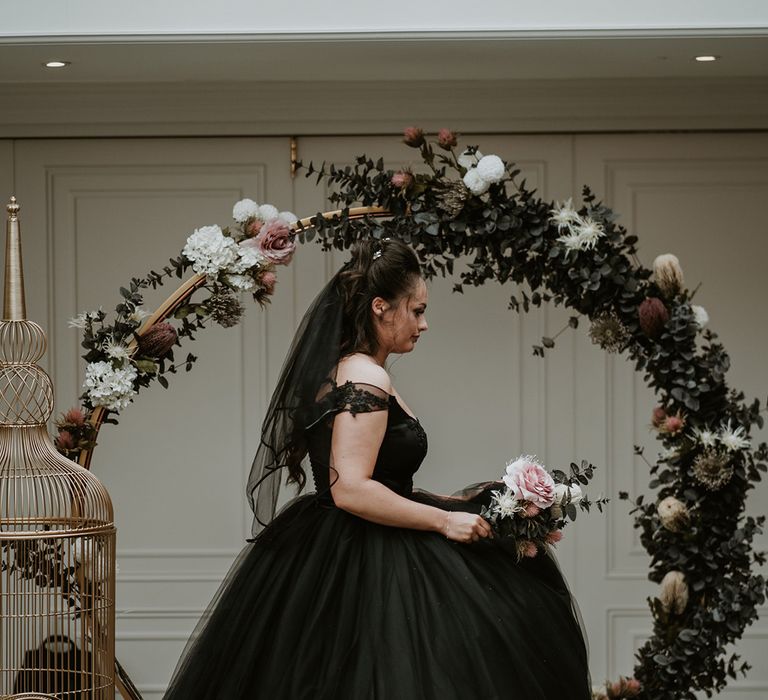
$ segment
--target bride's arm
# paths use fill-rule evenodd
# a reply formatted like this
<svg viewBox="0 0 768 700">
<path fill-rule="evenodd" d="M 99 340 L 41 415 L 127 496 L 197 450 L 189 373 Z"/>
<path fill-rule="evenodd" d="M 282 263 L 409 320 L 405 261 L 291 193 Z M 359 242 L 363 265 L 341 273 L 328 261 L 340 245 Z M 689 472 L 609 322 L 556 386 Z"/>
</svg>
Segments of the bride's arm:
<svg viewBox="0 0 768 700">
<path fill-rule="evenodd" d="M 372 479 L 373 471 L 387 425 L 387 410 L 354 414 L 342 411 L 334 419 L 331 450 L 334 482 L 331 489 L 335 504 L 340 508 L 358 516 L 379 524 L 414 529 L 440 532 L 450 539 L 465 542 L 489 536 L 491 532 L 490 525 L 480 516 L 462 512 L 450 512 L 400 496 L 381 483 Z M 365 375 L 355 377 L 355 381 L 381 385 L 382 377 L 371 378 Z"/>
</svg>

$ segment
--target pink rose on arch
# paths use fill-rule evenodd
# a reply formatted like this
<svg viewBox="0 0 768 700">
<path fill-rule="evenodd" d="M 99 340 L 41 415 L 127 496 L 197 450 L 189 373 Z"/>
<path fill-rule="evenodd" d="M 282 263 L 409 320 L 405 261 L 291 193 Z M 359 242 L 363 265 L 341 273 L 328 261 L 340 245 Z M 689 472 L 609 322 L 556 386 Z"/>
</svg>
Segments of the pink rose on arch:
<svg viewBox="0 0 768 700">
<path fill-rule="evenodd" d="M 296 242 L 289 226 L 283 221 L 278 218 L 264 225 L 255 239 L 257 246 L 267 260 L 276 264 L 287 265 L 291 260 L 296 247 Z"/>
<path fill-rule="evenodd" d="M 552 477 L 540 463 L 533 456 L 522 456 L 507 465 L 505 474 L 502 479 L 507 487 L 514 493 L 517 500 L 525 500 L 529 501 L 539 508 L 549 508 L 555 501 L 555 483 Z"/>
</svg>

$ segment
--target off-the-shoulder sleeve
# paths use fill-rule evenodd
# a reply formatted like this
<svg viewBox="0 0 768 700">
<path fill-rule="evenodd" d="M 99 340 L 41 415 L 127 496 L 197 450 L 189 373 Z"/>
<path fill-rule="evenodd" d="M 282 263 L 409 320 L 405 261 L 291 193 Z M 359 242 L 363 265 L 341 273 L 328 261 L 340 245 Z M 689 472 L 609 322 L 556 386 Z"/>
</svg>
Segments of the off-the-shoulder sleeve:
<svg viewBox="0 0 768 700">
<path fill-rule="evenodd" d="M 390 395 L 379 387 L 367 383 L 347 381 L 334 389 L 333 405 L 335 412 L 349 412 L 353 415 L 378 411 L 388 410 Z"/>
</svg>

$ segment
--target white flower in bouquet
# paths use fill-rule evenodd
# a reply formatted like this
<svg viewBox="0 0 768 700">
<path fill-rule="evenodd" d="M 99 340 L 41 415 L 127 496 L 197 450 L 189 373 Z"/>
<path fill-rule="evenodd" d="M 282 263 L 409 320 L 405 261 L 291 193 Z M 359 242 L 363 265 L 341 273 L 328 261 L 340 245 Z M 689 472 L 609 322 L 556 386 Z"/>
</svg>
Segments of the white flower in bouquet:
<svg viewBox="0 0 768 700">
<path fill-rule="evenodd" d="M 259 205 L 251 199 L 246 198 L 239 201 L 233 206 L 233 211 L 232 215 L 234 220 L 239 223 L 245 223 L 248 219 L 256 217 L 259 215 Z"/>
<path fill-rule="evenodd" d="M 703 329 L 707 325 L 709 321 L 709 316 L 707 310 L 702 306 L 696 305 L 692 305 L 691 309 L 693 313 L 695 323 L 696 323 L 699 329 Z"/>
<path fill-rule="evenodd" d="M 68 327 L 72 328 L 85 329 L 87 325 L 97 319 L 100 311 L 91 311 L 87 312 L 83 312 L 68 320 Z"/>
<path fill-rule="evenodd" d="M 577 504 L 583 499 L 583 493 L 581 487 L 577 484 L 570 485 L 561 483 L 555 485 L 554 491 L 555 497 L 554 503 L 560 505 L 565 505 L 568 503 Z"/>
<path fill-rule="evenodd" d="M 226 284 L 236 290 L 245 292 L 252 291 L 257 286 L 255 281 L 250 275 L 230 274 L 225 277 Z"/>
<path fill-rule="evenodd" d="M 730 420 L 727 425 L 722 427 L 718 435 L 718 438 L 722 445 L 729 451 L 736 451 L 746 449 L 750 447 L 750 439 L 746 434 L 744 428 L 740 426 L 732 429 Z"/>
<path fill-rule="evenodd" d="M 124 343 L 113 340 L 104 342 L 103 349 L 109 359 L 117 360 L 121 364 L 128 360 L 130 356 L 128 348 Z"/>
<path fill-rule="evenodd" d="M 481 157 L 478 162 L 476 168 L 478 174 L 482 179 L 490 184 L 500 182 L 504 177 L 506 173 L 506 169 L 504 163 L 501 158 L 495 155 L 489 155 Z"/>
<path fill-rule="evenodd" d="M 581 249 L 584 250 L 594 248 L 599 238 L 605 235 L 601 224 L 588 217 L 577 222 L 576 233 L 580 239 Z"/>
<path fill-rule="evenodd" d="M 695 427 L 693 430 L 694 437 L 703 447 L 715 447 L 718 439 L 718 434 L 711 430 L 704 428 Z"/>
<path fill-rule="evenodd" d="M 142 308 L 142 306 L 137 306 L 132 313 L 128 315 L 127 320 L 134 323 L 139 324 L 147 317 L 150 315 L 147 311 Z"/>
<path fill-rule="evenodd" d="M 556 203 L 555 208 L 550 211 L 550 222 L 557 224 L 559 230 L 566 228 L 570 229 L 571 224 L 577 223 L 580 219 L 578 213 L 573 207 L 572 198 L 570 198 L 562 203 Z"/>
<path fill-rule="evenodd" d="M 483 154 L 479 151 L 477 151 L 473 154 L 467 149 L 462 152 L 457 158 L 457 161 L 459 165 L 467 170 L 472 168 L 483 158 Z"/>
<path fill-rule="evenodd" d="M 272 205 L 268 204 L 264 204 L 258 207 L 258 216 L 265 224 L 271 221 L 279 218 L 279 212 L 277 208 Z"/>
<path fill-rule="evenodd" d="M 255 245 L 247 245 L 242 243 L 237 246 L 237 258 L 229 268 L 229 271 L 236 274 L 240 274 L 260 265 L 265 262 L 265 258 Z M 247 239 L 246 244 L 254 240 L 252 239 Z"/>
<path fill-rule="evenodd" d="M 218 224 L 197 229 L 188 239 L 182 253 L 192 264 L 193 269 L 196 273 L 214 276 L 223 270 L 232 266 L 237 258 L 237 244 L 232 238 L 225 236 Z"/>
<path fill-rule="evenodd" d="M 490 183 L 481 177 L 476 168 L 472 168 L 467 171 L 463 178 L 463 181 L 467 188 L 475 195 L 482 195 L 489 189 Z"/>
<path fill-rule="evenodd" d="M 123 368 L 114 369 L 109 362 L 101 361 L 87 364 L 84 387 L 91 402 L 94 406 L 102 406 L 113 411 L 123 410 L 137 393 L 134 387 L 134 382 L 137 378 L 137 369 L 131 364 Z"/>
<path fill-rule="evenodd" d="M 505 473 L 502 477 L 503 482 L 515 495 L 518 500 L 525 500 L 540 508 L 549 508 L 555 501 L 555 483 L 552 477 L 535 457 L 528 455 L 523 455 L 507 465 Z"/>
<path fill-rule="evenodd" d="M 298 221 L 298 217 L 293 213 L 289 211 L 284 211 L 279 213 L 278 218 L 286 223 L 290 226 L 294 224 Z"/>
<path fill-rule="evenodd" d="M 508 489 L 504 491 L 493 491 L 491 507 L 492 511 L 500 516 L 509 518 L 522 511 L 524 508 L 520 501 L 515 497 L 515 493 Z"/>
<path fill-rule="evenodd" d="M 571 233 L 560 237 L 557 240 L 565 246 L 566 250 L 570 251 L 577 250 L 582 250 L 582 240 L 579 235 Z"/>
</svg>

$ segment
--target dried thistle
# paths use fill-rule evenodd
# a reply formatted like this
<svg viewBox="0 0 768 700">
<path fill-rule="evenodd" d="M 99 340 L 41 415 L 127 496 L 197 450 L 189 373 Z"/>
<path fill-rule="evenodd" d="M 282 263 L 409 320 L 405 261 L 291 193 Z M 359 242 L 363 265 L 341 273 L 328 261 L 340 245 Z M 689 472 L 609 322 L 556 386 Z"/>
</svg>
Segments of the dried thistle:
<svg viewBox="0 0 768 700">
<path fill-rule="evenodd" d="M 234 326 L 238 324 L 244 312 L 244 308 L 238 299 L 233 295 L 225 291 L 219 291 L 211 295 L 209 301 L 211 317 L 219 324 L 225 328 Z"/>
<path fill-rule="evenodd" d="M 626 346 L 630 338 L 630 333 L 613 310 L 612 310 L 600 314 L 592 321 L 588 332 L 592 342 L 598 345 L 603 349 L 612 353 L 617 353 L 622 351 Z"/>
<path fill-rule="evenodd" d="M 734 470 L 733 465 L 730 460 L 716 449 L 708 448 L 698 455 L 694 461 L 692 469 L 694 477 L 707 489 L 711 491 L 716 491 L 723 487 L 729 482 L 733 475 Z"/>
<path fill-rule="evenodd" d="M 667 613 L 672 612 L 678 615 L 682 614 L 687 606 L 689 595 L 689 588 L 683 573 L 679 571 L 669 571 L 662 580 L 659 598 L 662 609 Z"/>
</svg>

